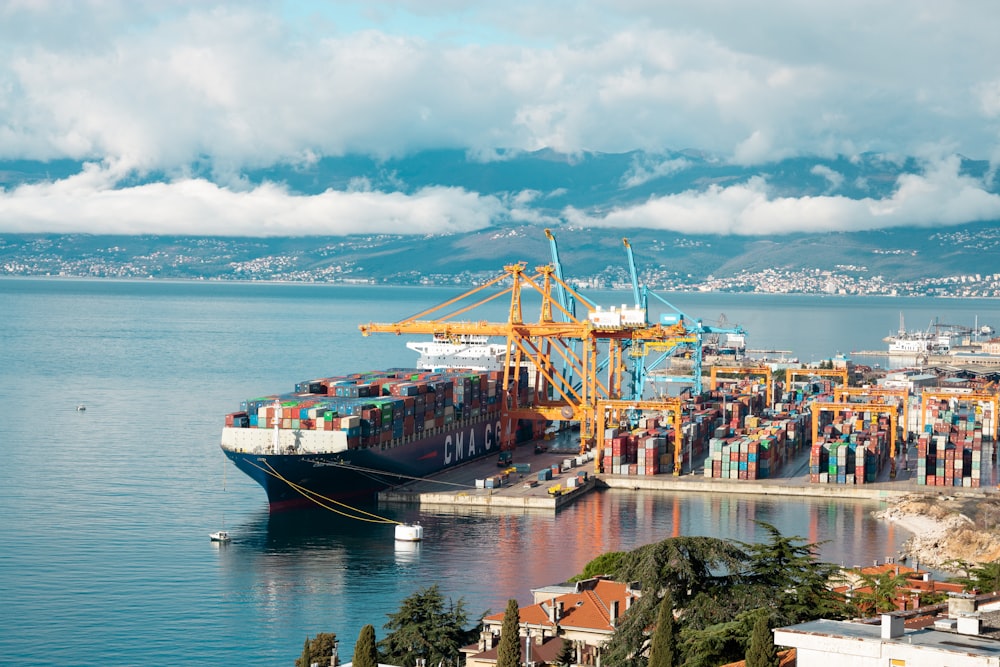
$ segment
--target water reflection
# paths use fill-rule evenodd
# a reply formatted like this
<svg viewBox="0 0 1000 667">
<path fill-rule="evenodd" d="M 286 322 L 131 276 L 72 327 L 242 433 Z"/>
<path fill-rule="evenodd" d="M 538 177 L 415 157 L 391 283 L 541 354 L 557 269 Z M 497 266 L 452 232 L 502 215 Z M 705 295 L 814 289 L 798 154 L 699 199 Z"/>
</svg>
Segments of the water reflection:
<svg viewBox="0 0 1000 667">
<path fill-rule="evenodd" d="M 394 546 L 395 560 L 398 565 L 411 565 L 419 561 L 421 543 L 410 541 L 400 541 L 396 540 Z"/>
<path fill-rule="evenodd" d="M 557 513 L 484 509 L 463 513 L 451 508 L 422 509 L 415 506 L 383 506 L 372 510 L 400 521 L 421 523 L 425 530 L 423 543 L 396 542 L 393 526 L 364 523 L 319 510 L 273 515 L 262 512 L 232 530 L 234 541 L 218 554 L 226 591 L 251 605 L 259 621 L 280 627 L 301 619 L 321 619 L 345 638 L 356 637 L 360 627 L 398 609 L 401 599 L 423 587 L 436 583 L 446 598 L 465 601 L 470 616 L 503 609 L 510 598 L 530 604 L 532 589 L 562 581 L 582 571 L 587 562 L 607 551 L 625 551 L 670 537 L 701 535 L 749 543 L 766 540 L 769 534 L 755 522 L 772 524 L 784 535 L 819 544 L 819 559 L 848 566 L 869 564 L 897 553 L 908 533 L 870 515 L 882 506 L 879 502 L 703 493 L 660 493 L 644 491 L 608 490 L 593 493 Z M 349 599 L 349 609 L 338 602 Z"/>
</svg>

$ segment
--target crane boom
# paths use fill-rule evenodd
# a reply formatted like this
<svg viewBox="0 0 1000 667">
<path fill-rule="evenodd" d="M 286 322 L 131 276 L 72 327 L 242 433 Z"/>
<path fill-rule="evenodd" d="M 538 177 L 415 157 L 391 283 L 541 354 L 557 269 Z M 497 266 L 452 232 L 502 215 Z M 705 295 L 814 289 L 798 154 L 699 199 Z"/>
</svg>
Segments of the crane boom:
<svg viewBox="0 0 1000 667">
<path fill-rule="evenodd" d="M 473 335 L 506 338 L 506 359 L 503 382 L 506 447 L 512 446 L 512 419 L 574 419 L 580 421 L 581 452 L 594 445 L 597 437 L 597 408 L 599 401 L 620 400 L 626 350 L 635 345 L 648 343 L 664 345 L 690 338 L 682 325 L 649 324 L 633 310 L 603 311 L 589 303 L 558 276 L 551 265 L 539 267 L 533 275 L 527 275 L 524 262 L 503 267 L 505 272 L 486 285 L 510 284 L 501 292 L 510 296 L 508 321 L 504 322 L 471 319 L 455 320 L 456 315 L 467 316 L 471 311 L 496 297 L 479 298 L 482 286 L 418 314 L 393 323 L 368 323 L 359 327 L 362 333 L 426 334 L 441 336 Z M 535 290 L 542 297 L 538 321 L 526 322 L 522 310 L 522 291 Z M 587 308 L 587 318 L 579 318 L 562 304 L 555 288 L 558 284 Z M 518 379 L 521 368 L 527 368 L 534 377 L 534 391 L 525 391 Z M 426 318 L 452 306 L 457 309 L 432 319 Z M 578 388 L 568 379 L 573 376 L 582 378 Z M 480 299 L 470 305 L 460 305 L 468 298 Z M 606 369 L 606 377 L 599 377 L 599 369 Z M 558 320 L 554 316 L 554 311 L 563 314 Z M 565 370 L 556 367 L 561 359 Z"/>
</svg>

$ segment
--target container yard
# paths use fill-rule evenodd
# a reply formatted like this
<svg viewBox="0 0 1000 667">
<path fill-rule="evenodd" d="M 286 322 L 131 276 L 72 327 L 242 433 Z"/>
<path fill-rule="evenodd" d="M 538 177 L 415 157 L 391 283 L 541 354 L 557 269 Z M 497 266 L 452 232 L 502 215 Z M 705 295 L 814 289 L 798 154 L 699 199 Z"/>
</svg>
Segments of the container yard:
<svg viewBox="0 0 1000 667">
<path fill-rule="evenodd" d="M 811 483 L 863 484 L 877 482 L 890 457 L 890 419 L 877 410 L 855 409 L 844 407 L 835 412 L 825 410 L 812 414 L 813 419 L 819 420 L 820 435 L 811 444 L 809 474 Z"/>
<path fill-rule="evenodd" d="M 920 415 L 924 425 L 916 440 L 917 485 L 923 486 L 977 488 L 983 486 L 984 458 L 984 443 L 995 446 L 997 409 L 997 395 L 979 393 L 965 396 L 928 391 L 922 398 Z M 995 451 L 987 446 L 986 469 L 995 462 Z"/>
<path fill-rule="evenodd" d="M 439 505 L 507 507 L 557 510 L 592 489 L 611 488 L 673 492 L 739 493 L 878 499 L 920 491 L 929 486 L 960 487 L 978 492 L 996 492 L 998 481 L 995 466 L 997 394 L 975 387 L 928 387 L 918 393 L 875 387 L 845 387 L 823 379 L 805 388 L 775 391 L 778 401 L 768 408 L 764 387 L 749 378 L 682 401 L 680 457 L 675 450 L 677 440 L 672 419 L 665 413 L 639 416 L 634 422 L 604 428 L 604 445 L 583 455 L 573 452 L 575 430 L 558 435 L 558 449 L 532 453 L 529 444 L 518 447 L 510 467 L 494 478 L 475 479 L 475 490 L 452 492 L 435 489 L 431 480 L 382 493 L 381 500 Z M 450 470 L 450 479 L 472 484 L 475 471 Z"/>
</svg>

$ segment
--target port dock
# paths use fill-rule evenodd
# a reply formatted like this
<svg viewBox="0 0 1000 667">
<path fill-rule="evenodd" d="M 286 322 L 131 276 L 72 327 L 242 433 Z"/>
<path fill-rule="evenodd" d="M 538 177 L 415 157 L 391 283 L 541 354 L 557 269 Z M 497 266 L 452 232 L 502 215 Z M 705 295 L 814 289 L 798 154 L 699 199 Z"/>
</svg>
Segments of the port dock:
<svg viewBox="0 0 1000 667">
<path fill-rule="evenodd" d="M 536 442 L 520 444 L 514 453 L 511 466 L 497 466 L 497 456 L 489 456 L 443 471 L 425 479 L 409 482 L 378 493 L 378 501 L 389 503 L 416 504 L 423 506 L 445 506 L 479 508 L 497 507 L 533 510 L 555 511 L 570 504 L 595 489 L 598 483 L 593 473 L 593 460 L 583 465 L 564 466 L 566 460 L 575 460 L 577 452 L 566 450 L 535 451 Z M 505 471 L 510 471 L 502 484 L 488 488 L 482 482 Z M 554 465 L 561 471 L 543 482 L 538 479 L 538 471 L 551 470 Z M 567 486 L 568 478 L 578 479 L 581 472 L 586 472 L 586 481 L 572 487 Z M 524 471 L 513 472 L 515 466 Z M 552 492 L 557 486 L 559 492 Z"/>
<path fill-rule="evenodd" d="M 902 455 L 899 459 L 895 479 L 890 479 L 887 466 L 875 482 L 857 485 L 810 483 L 808 474 L 809 450 L 804 450 L 791 459 L 774 478 L 753 480 L 730 480 L 705 477 L 697 466 L 694 473 L 645 475 L 595 474 L 592 459 L 584 465 L 563 470 L 563 463 L 576 455 L 575 451 L 561 449 L 535 453 L 533 443 L 524 443 L 515 450 L 514 463 L 531 463 L 531 472 L 511 474 L 506 484 L 493 488 L 477 488 L 475 482 L 503 470 L 496 465 L 496 457 L 490 456 L 448 470 L 426 479 L 415 481 L 381 492 L 378 497 L 380 502 L 461 508 L 500 508 L 550 511 L 555 512 L 596 490 L 621 489 L 668 493 L 742 494 L 793 497 L 811 497 L 878 501 L 911 494 L 937 495 L 943 493 L 985 497 L 998 493 L 998 479 L 975 489 L 917 485 L 915 450 L 911 449 L 905 467 Z M 557 496 L 548 492 L 550 488 L 577 474 L 583 469 L 587 474 L 587 482 L 575 488 L 562 490 Z M 535 471 L 560 465 L 561 473 L 546 482 L 538 482 Z"/>
</svg>

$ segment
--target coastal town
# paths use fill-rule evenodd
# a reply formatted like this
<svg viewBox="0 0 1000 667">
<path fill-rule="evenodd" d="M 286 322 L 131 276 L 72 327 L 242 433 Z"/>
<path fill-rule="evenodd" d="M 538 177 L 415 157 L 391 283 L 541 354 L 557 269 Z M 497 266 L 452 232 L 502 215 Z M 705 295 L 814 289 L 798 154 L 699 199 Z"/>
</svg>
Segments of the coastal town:
<svg viewBox="0 0 1000 667">
<path fill-rule="evenodd" d="M 383 264 L 379 257 L 389 249 L 396 254 L 407 243 L 403 238 L 384 235 L 326 239 L 308 244 L 286 240 L 206 238 L 144 239 L 102 238 L 60 237 L 0 236 L 0 276 L 135 279 L 170 279 L 365 285 L 466 286 L 480 284 L 493 276 L 485 265 L 472 270 L 457 264 L 447 272 L 434 268 L 400 270 L 398 263 Z M 909 261 L 925 262 L 918 250 L 876 246 L 867 250 L 872 262 L 814 262 L 815 266 L 728 266 L 725 271 L 695 273 L 678 269 L 675 263 L 652 262 L 643 268 L 641 278 L 651 288 L 665 291 L 738 293 L 989 298 L 1000 297 L 1000 274 L 982 271 L 923 273 L 917 276 L 880 271 L 875 267 L 880 259 L 902 257 Z M 629 277 L 623 254 L 610 261 L 582 262 L 589 270 L 567 278 L 580 289 L 628 289 Z M 940 245 L 957 244 L 967 253 L 994 247 L 994 229 L 969 237 L 958 232 L 938 233 Z M 651 250 L 668 246 L 697 252 L 701 241 L 678 237 L 653 243 Z M 514 236 L 519 239 L 540 234 L 538 229 L 521 229 Z M 447 244 L 426 249 L 427 254 L 451 252 Z"/>
</svg>

